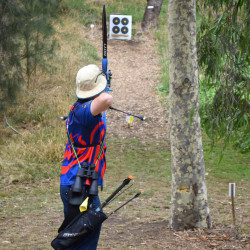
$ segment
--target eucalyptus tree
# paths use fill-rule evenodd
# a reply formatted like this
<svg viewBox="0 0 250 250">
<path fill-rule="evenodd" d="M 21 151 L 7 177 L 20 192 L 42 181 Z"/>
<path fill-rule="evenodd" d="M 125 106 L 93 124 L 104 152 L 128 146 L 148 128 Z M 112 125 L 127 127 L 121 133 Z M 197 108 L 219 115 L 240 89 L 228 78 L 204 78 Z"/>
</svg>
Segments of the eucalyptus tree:
<svg viewBox="0 0 250 250">
<path fill-rule="evenodd" d="M 250 69 L 249 62 L 250 42 L 249 38 L 250 12 L 249 0 L 206 0 L 198 3 L 198 12 L 201 17 L 197 42 L 198 48 L 198 54 L 201 77 L 200 82 L 207 97 L 203 103 L 201 110 L 202 123 L 212 141 L 215 142 L 222 139 L 227 145 L 230 141 L 243 151 L 250 151 L 250 131 L 249 127 L 250 119 L 250 111 L 249 96 L 250 90 L 249 85 Z"/>
<path fill-rule="evenodd" d="M 170 224 L 174 230 L 181 230 L 199 227 L 210 227 L 211 223 L 207 198 L 207 192 L 205 180 L 205 169 L 203 155 L 201 131 L 199 113 L 198 84 L 197 54 L 196 51 L 196 11 L 195 0 L 168 0 L 168 33 L 169 67 L 169 90 L 170 112 L 169 116 L 170 128 L 171 154 L 172 181 L 171 202 L 171 209 Z"/>
</svg>

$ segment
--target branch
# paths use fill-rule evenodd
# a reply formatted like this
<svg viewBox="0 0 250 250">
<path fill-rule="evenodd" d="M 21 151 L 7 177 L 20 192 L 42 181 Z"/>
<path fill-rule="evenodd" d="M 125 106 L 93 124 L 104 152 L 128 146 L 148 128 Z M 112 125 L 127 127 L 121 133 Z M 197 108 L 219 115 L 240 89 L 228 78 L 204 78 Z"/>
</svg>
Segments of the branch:
<svg viewBox="0 0 250 250">
<path fill-rule="evenodd" d="M 19 132 L 8 123 L 7 118 L 5 114 L 5 113 L 4 111 L 4 116 L 5 124 L 13 130 L 13 131 L 22 136 L 23 135 Z"/>
</svg>

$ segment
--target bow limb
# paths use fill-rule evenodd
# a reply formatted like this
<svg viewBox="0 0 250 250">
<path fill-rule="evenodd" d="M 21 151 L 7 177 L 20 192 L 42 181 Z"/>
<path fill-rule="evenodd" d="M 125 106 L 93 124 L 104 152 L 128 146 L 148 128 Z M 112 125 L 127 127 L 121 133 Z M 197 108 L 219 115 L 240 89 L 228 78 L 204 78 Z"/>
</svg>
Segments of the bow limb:
<svg viewBox="0 0 250 250">
<path fill-rule="evenodd" d="M 112 90 L 110 89 L 111 71 L 109 70 L 107 70 L 108 65 L 107 50 L 107 33 L 106 16 L 105 5 L 103 5 L 102 20 L 102 26 L 103 44 L 103 49 L 102 66 L 102 70 L 105 74 L 107 80 L 107 84 L 106 91 Z"/>
</svg>

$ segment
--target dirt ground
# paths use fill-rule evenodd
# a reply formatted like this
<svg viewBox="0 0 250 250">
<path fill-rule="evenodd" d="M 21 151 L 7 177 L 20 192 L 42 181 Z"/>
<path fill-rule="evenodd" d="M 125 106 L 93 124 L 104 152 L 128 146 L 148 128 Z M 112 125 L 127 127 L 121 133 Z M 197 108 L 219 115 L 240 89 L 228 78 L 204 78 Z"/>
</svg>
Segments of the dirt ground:
<svg viewBox="0 0 250 250">
<path fill-rule="evenodd" d="M 123 114 L 110 110 L 107 113 L 108 136 L 130 138 L 136 137 L 146 141 L 151 140 L 169 142 L 168 129 L 167 108 L 161 102 L 159 97 L 156 93 L 155 88 L 159 83 L 158 79 L 159 75 L 158 58 L 154 39 L 152 35 L 136 34 L 131 41 L 108 40 L 108 53 L 109 67 L 112 71 L 113 106 L 139 115 L 143 115 L 148 118 L 144 121 L 134 118 L 133 124 L 129 128 Z M 114 215 L 104 222 L 98 247 L 99 250 L 110 249 L 204 249 L 250 249 L 250 243 L 249 238 L 235 227 L 216 224 L 210 229 L 190 230 L 183 232 L 175 232 L 170 229 L 168 223 L 168 218 L 157 215 L 157 211 L 140 214 L 138 206 L 149 206 L 150 200 L 137 199 L 129 208 L 130 213 L 122 212 Z M 52 203 L 60 204 L 58 191 L 53 189 L 40 204 L 37 209 L 35 226 L 28 210 L 19 214 L 18 207 L 15 214 L 8 217 L 7 215 L 0 218 L 0 249 L 50 249 L 49 244 L 56 232 L 56 228 L 60 225 L 62 216 L 61 207 L 53 207 L 48 203 L 49 199 L 55 199 Z M 90 42 L 96 44 L 101 56 L 100 42 L 101 36 L 89 35 Z M 165 204 L 158 207 L 168 214 L 169 208 Z M 43 185 L 49 190 L 52 190 L 53 183 Z M 35 195 L 26 202 L 31 204 L 33 199 L 40 199 Z M 159 197 L 159 205 L 164 203 L 164 197 Z M 9 235 L 17 231 L 14 237 Z M 34 234 L 42 236 L 34 238 Z M 97 34 L 102 34 L 99 29 Z M 20 188 L 20 192 L 25 192 Z"/>
</svg>

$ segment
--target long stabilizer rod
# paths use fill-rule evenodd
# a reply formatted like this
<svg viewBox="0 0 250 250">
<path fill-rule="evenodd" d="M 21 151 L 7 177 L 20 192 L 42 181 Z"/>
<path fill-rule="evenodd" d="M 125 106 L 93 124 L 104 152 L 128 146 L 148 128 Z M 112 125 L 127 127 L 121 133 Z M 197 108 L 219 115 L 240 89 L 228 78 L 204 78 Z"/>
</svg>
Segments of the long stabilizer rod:
<svg viewBox="0 0 250 250">
<path fill-rule="evenodd" d="M 109 109 L 124 113 L 125 114 L 135 117 L 143 121 L 147 118 L 145 116 L 141 116 L 133 114 L 132 113 L 121 110 L 112 106 L 110 106 Z"/>
</svg>

